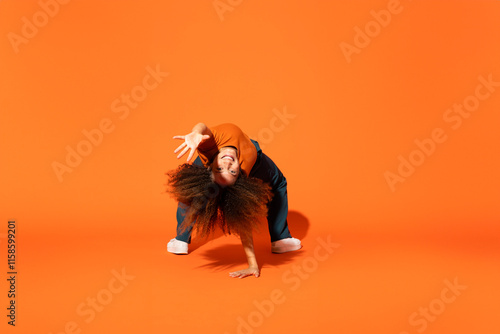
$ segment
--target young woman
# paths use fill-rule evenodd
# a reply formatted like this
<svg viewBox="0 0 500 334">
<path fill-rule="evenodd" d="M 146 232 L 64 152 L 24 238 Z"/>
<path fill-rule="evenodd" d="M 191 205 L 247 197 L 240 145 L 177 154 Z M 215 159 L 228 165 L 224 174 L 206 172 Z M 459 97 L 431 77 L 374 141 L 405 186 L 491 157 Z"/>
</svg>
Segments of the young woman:
<svg viewBox="0 0 500 334">
<path fill-rule="evenodd" d="M 252 275 L 258 278 L 260 274 L 254 251 L 252 231 L 261 215 L 267 217 L 272 253 L 282 253 L 301 249 L 301 241 L 291 237 L 287 224 L 288 204 L 286 179 L 271 159 L 263 153 L 256 141 L 252 140 L 236 125 L 227 123 L 209 128 L 203 123 L 196 124 L 191 133 L 183 136 L 174 136 L 174 138 L 185 141 L 174 151 L 179 159 L 189 151 L 187 162 L 175 170 L 167 172 L 169 191 L 179 203 L 177 211 L 177 236 L 168 243 L 167 250 L 175 254 L 187 254 L 193 227 L 202 235 L 208 235 L 215 227 L 220 227 L 224 233 L 235 233 L 239 235 L 248 261 L 248 268 L 230 273 L 231 277 L 241 278 Z M 199 155 L 192 165 L 188 164 L 196 150 Z"/>
</svg>

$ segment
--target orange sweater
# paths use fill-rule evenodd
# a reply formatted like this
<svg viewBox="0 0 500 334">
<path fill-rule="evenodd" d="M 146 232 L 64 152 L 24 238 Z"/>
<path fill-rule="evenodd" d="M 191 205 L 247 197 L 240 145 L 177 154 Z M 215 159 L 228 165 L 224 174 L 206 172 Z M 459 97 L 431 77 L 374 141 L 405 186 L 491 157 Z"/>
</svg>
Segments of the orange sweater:
<svg viewBox="0 0 500 334">
<path fill-rule="evenodd" d="M 257 158 L 257 151 L 250 139 L 238 126 L 230 123 L 226 123 L 210 128 L 214 136 L 198 146 L 198 154 L 203 164 L 208 167 L 209 164 L 218 153 L 219 149 L 227 146 L 231 146 L 236 148 L 241 170 L 248 176 Z"/>
</svg>

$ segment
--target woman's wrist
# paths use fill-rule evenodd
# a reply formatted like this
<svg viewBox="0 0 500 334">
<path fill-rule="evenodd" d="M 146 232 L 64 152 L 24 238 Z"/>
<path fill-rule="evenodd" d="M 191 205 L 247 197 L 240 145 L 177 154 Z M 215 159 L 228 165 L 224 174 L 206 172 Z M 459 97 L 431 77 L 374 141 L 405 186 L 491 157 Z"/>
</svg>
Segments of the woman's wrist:
<svg viewBox="0 0 500 334">
<path fill-rule="evenodd" d="M 257 262 L 255 258 L 249 258 L 248 261 L 249 268 L 258 268 L 258 266 Z"/>
<path fill-rule="evenodd" d="M 203 123 L 199 123 L 193 127 L 192 132 L 200 135 L 204 135 L 206 131 L 207 126 Z"/>
</svg>

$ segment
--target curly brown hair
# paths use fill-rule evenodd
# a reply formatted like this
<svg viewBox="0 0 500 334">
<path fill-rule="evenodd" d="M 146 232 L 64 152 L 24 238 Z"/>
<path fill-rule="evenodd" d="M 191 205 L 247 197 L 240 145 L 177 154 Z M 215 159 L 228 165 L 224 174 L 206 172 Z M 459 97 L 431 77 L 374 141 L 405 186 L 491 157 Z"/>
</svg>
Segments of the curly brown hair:
<svg viewBox="0 0 500 334">
<path fill-rule="evenodd" d="M 241 172 L 234 185 L 222 187 L 213 181 L 210 168 L 185 163 L 174 170 L 168 172 L 167 192 L 179 202 L 186 206 L 187 211 L 181 228 L 185 229 L 192 226 L 200 236 L 208 236 L 218 225 L 225 235 L 233 233 L 241 237 L 251 235 L 252 231 L 257 227 L 259 218 L 267 216 L 267 204 L 272 198 L 271 187 L 258 178 L 248 177 Z"/>
</svg>

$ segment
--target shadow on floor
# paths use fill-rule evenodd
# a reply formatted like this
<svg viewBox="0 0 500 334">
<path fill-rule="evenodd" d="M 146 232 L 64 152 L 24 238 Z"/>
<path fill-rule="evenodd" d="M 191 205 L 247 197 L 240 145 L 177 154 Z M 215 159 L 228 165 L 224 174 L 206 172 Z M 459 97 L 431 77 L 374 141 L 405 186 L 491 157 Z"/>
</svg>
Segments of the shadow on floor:
<svg viewBox="0 0 500 334">
<path fill-rule="evenodd" d="M 246 265 L 246 258 L 242 246 L 233 244 L 228 244 L 205 250 L 199 249 L 204 252 L 200 255 L 209 262 L 197 268 L 209 268 L 215 270 L 225 270 L 241 265 Z M 301 250 L 297 251 L 280 254 L 275 254 L 271 253 L 271 244 L 267 230 L 267 224 L 263 224 L 259 232 L 254 234 L 254 246 L 257 259 L 260 268 L 280 266 L 293 262 L 294 258 L 300 255 Z M 309 221 L 304 215 L 297 211 L 289 211 L 288 218 L 288 223 L 290 231 L 293 237 L 303 240 L 307 234 L 309 227 Z M 199 240 L 195 243 L 194 237 L 191 247 L 192 251 L 202 248 L 203 245 L 210 240 L 216 239 L 223 236 L 222 232 L 217 232 L 214 236 L 208 239 Z"/>
</svg>

